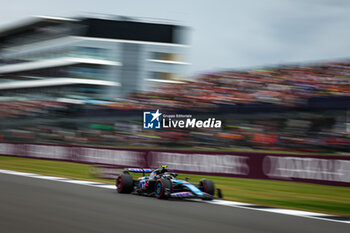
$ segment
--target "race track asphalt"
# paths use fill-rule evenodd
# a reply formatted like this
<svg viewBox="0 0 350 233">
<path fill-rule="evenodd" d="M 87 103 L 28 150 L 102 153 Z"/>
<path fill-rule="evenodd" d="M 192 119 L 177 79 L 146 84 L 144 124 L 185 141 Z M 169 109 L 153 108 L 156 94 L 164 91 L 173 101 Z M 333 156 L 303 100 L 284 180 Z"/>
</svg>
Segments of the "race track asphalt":
<svg viewBox="0 0 350 233">
<path fill-rule="evenodd" d="M 24 233 L 62 233 L 72 232 L 76 233 L 105 232 L 129 232 L 133 233 L 140 232 L 162 232 L 166 233 L 177 232 L 203 232 L 222 233 L 226 232 L 235 233 L 296 233 L 315 233 L 332 232 L 341 233 L 350 232 L 350 224 L 341 223 L 259 211 L 207 204 L 198 202 L 166 200 L 158 200 L 153 198 L 117 193 L 113 190 L 59 182 L 55 181 L 37 179 L 6 174 L 0 174 L 0 233 L 13 233 L 17 232 Z"/>
</svg>

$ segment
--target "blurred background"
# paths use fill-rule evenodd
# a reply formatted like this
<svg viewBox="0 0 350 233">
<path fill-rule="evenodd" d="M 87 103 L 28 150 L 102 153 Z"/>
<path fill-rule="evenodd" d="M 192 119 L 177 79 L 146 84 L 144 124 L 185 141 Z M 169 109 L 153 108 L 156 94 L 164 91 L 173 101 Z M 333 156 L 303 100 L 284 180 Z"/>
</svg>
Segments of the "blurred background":
<svg viewBox="0 0 350 233">
<path fill-rule="evenodd" d="M 123 147 L 141 147 L 182 149 L 197 148 L 201 149 L 236 150 L 258 149 L 288 151 L 349 153 L 350 133 L 350 58 L 350 33 L 346 30 L 350 23 L 348 12 L 350 4 L 345 1 L 274 1 L 255 2 L 223 1 L 219 4 L 209 1 L 195 1 L 190 5 L 185 0 L 166 4 L 162 1 L 123 3 L 119 1 L 75 1 L 68 6 L 57 1 L 43 4 L 36 1 L 13 1 L 1 9 L 0 44 L 0 142 L 27 142 L 93 145 Z M 222 129 L 182 129 L 142 130 L 142 111 L 157 109 L 164 113 L 176 113 L 191 114 L 198 118 L 214 117 L 223 121 Z"/>
</svg>

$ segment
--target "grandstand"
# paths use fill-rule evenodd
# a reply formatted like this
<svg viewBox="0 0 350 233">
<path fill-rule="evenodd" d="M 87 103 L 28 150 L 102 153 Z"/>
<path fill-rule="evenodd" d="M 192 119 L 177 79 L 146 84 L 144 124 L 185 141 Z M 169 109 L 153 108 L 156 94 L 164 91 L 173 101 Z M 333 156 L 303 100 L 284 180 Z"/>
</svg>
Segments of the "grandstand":
<svg viewBox="0 0 350 233">
<path fill-rule="evenodd" d="M 118 101 L 98 101 L 94 100 L 76 101 L 61 98 L 56 101 L 30 101 L 26 100 L 2 102 L 0 116 L 4 124 L 0 124 L 0 134 L 4 141 L 32 141 L 56 143 L 69 143 L 122 146 L 151 146 L 211 148 L 258 148 L 266 149 L 335 152 L 348 152 L 349 136 L 348 125 L 350 101 L 350 62 L 330 62 L 301 66 L 290 66 L 240 71 L 227 71 L 200 75 L 197 79 L 180 83 L 164 84 L 157 90 L 153 89 L 147 92 L 135 92 Z M 159 109 L 164 113 L 183 113 L 205 118 L 212 117 L 223 120 L 223 128 L 209 130 L 193 129 L 189 130 L 169 129 L 143 131 L 141 122 L 142 110 Z"/>
<path fill-rule="evenodd" d="M 350 90 L 350 61 L 339 62 L 317 63 L 309 65 L 289 66 L 279 66 L 272 68 L 264 68 L 249 70 L 216 72 L 201 75 L 195 82 L 186 82 L 182 84 L 172 85 L 165 85 L 162 91 L 146 94 L 138 95 L 141 102 L 164 102 L 169 101 L 169 105 L 174 107 L 189 106 L 202 106 L 211 105 L 227 106 L 231 108 L 238 104 L 273 104 L 279 106 L 284 106 L 297 107 L 308 105 L 308 101 L 313 102 L 309 106 L 305 106 L 310 108 L 318 106 L 324 109 L 338 107 L 336 108 L 345 109 L 349 106 Z"/>
</svg>

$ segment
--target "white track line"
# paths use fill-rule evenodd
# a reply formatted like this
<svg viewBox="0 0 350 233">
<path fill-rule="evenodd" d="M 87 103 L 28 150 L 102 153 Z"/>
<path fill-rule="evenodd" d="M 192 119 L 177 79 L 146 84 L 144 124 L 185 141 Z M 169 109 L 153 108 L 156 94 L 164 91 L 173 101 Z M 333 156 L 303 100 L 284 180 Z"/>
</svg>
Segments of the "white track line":
<svg viewBox="0 0 350 233">
<path fill-rule="evenodd" d="M 342 216 L 338 216 L 325 214 L 314 212 L 303 211 L 287 209 L 282 209 L 278 208 L 268 207 L 257 208 L 258 205 L 250 204 L 246 203 L 234 202 L 222 200 L 218 200 L 208 201 L 202 200 L 192 199 L 192 201 L 203 202 L 210 204 L 226 206 L 245 209 L 261 211 L 280 214 L 302 217 L 314 219 L 323 220 L 341 223 L 346 223 L 350 224 L 350 220 L 342 220 L 330 219 L 333 218 L 341 217 Z"/>
<path fill-rule="evenodd" d="M 7 170 L 0 169 L 0 173 L 7 174 L 22 176 L 34 178 L 50 180 L 62 182 L 67 183 L 71 183 L 76 184 L 89 186 L 96 187 L 111 189 L 116 189 L 115 185 L 111 185 L 102 183 L 88 181 L 71 179 L 62 177 L 58 177 L 42 175 L 31 173 L 20 172 Z"/>
<path fill-rule="evenodd" d="M 251 210 L 255 210 L 288 215 L 296 216 L 329 221 L 341 223 L 345 223 L 350 224 L 350 220 L 337 220 L 331 218 L 336 218 L 341 216 L 337 216 L 319 213 L 314 212 L 304 211 L 286 209 L 263 207 L 259 207 L 258 205 L 246 203 L 230 201 L 222 200 L 202 201 L 204 200 L 191 199 L 191 201 L 195 201 L 200 202 L 217 205 L 247 209 Z M 76 184 L 102 188 L 111 189 L 116 189 L 115 185 L 112 185 L 101 183 L 89 181 L 78 180 L 60 177 L 49 176 L 36 174 L 32 173 L 20 172 L 0 169 L 0 173 L 27 177 L 41 179 L 51 180 L 60 182 Z"/>
</svg>

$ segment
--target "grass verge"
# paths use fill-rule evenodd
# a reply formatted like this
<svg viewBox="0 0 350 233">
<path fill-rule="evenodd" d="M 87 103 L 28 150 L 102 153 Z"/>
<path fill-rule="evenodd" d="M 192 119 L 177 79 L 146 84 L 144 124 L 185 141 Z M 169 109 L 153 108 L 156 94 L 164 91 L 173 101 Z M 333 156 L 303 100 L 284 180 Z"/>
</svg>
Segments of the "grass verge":
<svg viewBox="0 0 350 233">
<path fill-rule="evenodd" d="M 201 178 L 205 178 L 213 180 L 217 188 L 221 188 L 225 199 L 228 200 L 244 202 L 277 207 L 302 210 L 319 212 L 346 216 L 350 216 L 350 187 L 341 187 L 292 182 L 231 178 L 227 177 L 207 176 L 179 174 L 179 178 L 183 179 L 188 176 L 191 177 L 190 182 L 194 183 L 198 183 Z M 89 174 L 92 166 L 88 165 L 66 162 L 43 160 L 0 156 L 0 169 L 5 169 L 26 172 L 84 180 L 88 180 L 114 184 L 113 180 L 102 179 L 93 177 Z"/>
</svg>

